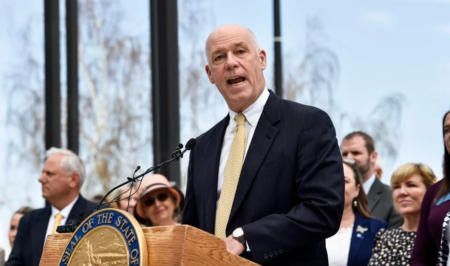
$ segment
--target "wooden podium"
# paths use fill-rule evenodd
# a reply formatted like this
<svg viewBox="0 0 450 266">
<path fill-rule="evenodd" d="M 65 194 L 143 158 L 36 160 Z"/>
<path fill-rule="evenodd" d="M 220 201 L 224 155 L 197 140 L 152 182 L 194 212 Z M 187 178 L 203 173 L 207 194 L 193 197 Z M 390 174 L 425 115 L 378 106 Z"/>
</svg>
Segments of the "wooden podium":
<svg viewBox="0 0 450 266">
<path fill-rule="evenodd" d="M 245 259 L 231 254 L 226 251 L 226 247 L 224 241 L 210 234 L 196 228 L 186 225 L 178 225 L 176 226 L 148 227 L 143 229 L 147 245 L 148 255 L 148 265 L 152 266 L 181 265 L 185 266 L 204 265 L 212 266 L 231 265 L 259 265 Z M 73 234 L 68 233 L 66 234 L 53 234 L 48 236 L 46 242 L 40 262 L 40 266 L 52 266 L 59 265 L 64 250 Z"/>
</svg>

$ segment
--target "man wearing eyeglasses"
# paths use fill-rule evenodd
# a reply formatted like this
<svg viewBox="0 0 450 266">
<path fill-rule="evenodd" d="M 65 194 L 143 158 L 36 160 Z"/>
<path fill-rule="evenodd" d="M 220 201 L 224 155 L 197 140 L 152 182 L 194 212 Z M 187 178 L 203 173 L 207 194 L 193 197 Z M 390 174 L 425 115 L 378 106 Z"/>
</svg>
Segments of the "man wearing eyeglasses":
<svg viewBox="0 0 450 266">
<path fill-rule="evenodd" d="M 207 64 L 205 69 L 210 82 L 216 86 L 229 107 L 228 115 L 211 129 L 197 138 L 197 144 L 190 154 L 186 200 L 183 223 L 192 225 L 224 239 L 228 252 L 242 256 L 263 265 L 296 265 L 323 266 L 328 265 L 325 239 L 335 234 L 339 228 L 343 210 L 344 196 L 344 186 L 343 167 L 333 125 L 328 115 L 319 109 L 284 100 L 267 89 L 263 73 L 267 64 L 265 51 L 259 48 L 255 35 L 247 28 L 237 25 L 223 25 L 214 30 L 209 36 L 206 43 Z"/>
<path fill-rule="evenodd" d="M 370 211 L 373 216 L 388 223 L 388 229 L 397 228 L 403 224 L 403 219 L 395 209 L 393 205 L 393 200 L 392 191 L 390 187 L 382 183 L 376 176 L 376 169 L 375 165 L 378 157 L 372 137 L 365 133 L 360 131 L 349 133 L 343 140 L 341 146 L 341 150 L 343 158 L 354 160 L 358 167 L 363 179 L 363 188 L 368 196 L 369 206 Z"/>
</svg>

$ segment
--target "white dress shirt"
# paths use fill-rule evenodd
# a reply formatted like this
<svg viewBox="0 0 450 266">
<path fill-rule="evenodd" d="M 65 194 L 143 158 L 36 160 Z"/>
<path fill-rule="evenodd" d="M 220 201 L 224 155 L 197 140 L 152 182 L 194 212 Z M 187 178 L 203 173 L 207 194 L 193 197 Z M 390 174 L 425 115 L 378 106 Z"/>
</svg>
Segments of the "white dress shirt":
<svg viewBox="0 0 450 266">
<path fill-rule="evenodd" d="M 60 225 L 65 225 L 65 224 L 70 213 L 76 201 L 78 200 L 79 196 L 77 196 L 71 203 L 61 210 L 59 210 L 52 205 L 51 207 L 52 211 L 50 219 L 48 225 L 47 229 L 46 238 L 45 238 L 46 240 L 47 236 L 53 233 L 52 231 L 55 223 L 55 215 L 59 213 L 61 213 L 63 216 L 62 220 Z"/>
<path fill-rule="evenodd" d="M 370 178 L 363 183 L 363 188 L 366 194 L 367 196 L 372 186 L 375 181 L 376 177 L 374 173 Z"/>
<path fill-rule="evenodd" d="M 252 139 L 257 125 L 260 117 L 263 111 L 265 105 L 270 95 L 270 94 L 266 87 L 262 93 L 255 102 L 242 112 L 245 117 L 245 125 L 247 136 L 246 148 L 245 150 L 244 161 L 245 163 L 245 158 Z M 225 170 L 226 165 L 234 137 L 235 132 L 237 127 L 237 123 L 234 119 L 237 113 L 229 109 L 229 116 L 230 120 L 225 132 L 224 139 L 221 152 L 219 169 L 218 178 L 218 185 L 217 189 L 218 193 L 218 199 L 216 203 L 216 208 L 217 208 L 220 196 L 221 188 L 222 188 Z M 250 252 L 250 248 L 247 241 L 247 246 L 246 250 Z"/>
<path fill-rule="evenodd" d="M 260 117 L 263 111 L 265 105 L 270 94 L 266 87 L 263 92 L 255 102 L 242 112 L 245 116 L 245 126 L 247 133 L 247 140 L 245 153 L 244 158 L 245 163 L 245 158 L 257 125 Z M 224 139 L 221 152 L 219 169 L 218 178 L 218 185 L 217 189 L 218 193 L 218 199 L 219 199 L 224 177 L 225 169 L 227 161 L 230 151 L 237 126 L 237 122 L 234 119 L 237 113 L 229 109 L 229 116 L 230 120 L 225 132 Z"/>
</svg>

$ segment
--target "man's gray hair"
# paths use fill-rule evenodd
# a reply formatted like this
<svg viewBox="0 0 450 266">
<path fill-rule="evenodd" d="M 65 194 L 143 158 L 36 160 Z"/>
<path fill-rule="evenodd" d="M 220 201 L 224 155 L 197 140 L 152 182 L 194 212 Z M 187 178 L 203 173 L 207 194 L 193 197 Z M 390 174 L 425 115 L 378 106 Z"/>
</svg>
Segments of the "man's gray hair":
<svg viewBox="0 0 450 266">
<path fill-rule="evenodd" d="M 80 187 L 81 187 L 85 179 L 85 175 L 86 175 L 84 163 L 82 161 L 75 153 L 69 150 L 65 149 L 57 148 L 53 147 L 46 151 L 46 158 L 50 157 L 50 156 L 59 154 L 64 155 L 64 156 L 61 161 L 61 166 L 65 173 L 70 175 L 71 174 L 75 172 L 77 172 L 78 173 L 80 177 L 79 181 Z"/>
</svg>

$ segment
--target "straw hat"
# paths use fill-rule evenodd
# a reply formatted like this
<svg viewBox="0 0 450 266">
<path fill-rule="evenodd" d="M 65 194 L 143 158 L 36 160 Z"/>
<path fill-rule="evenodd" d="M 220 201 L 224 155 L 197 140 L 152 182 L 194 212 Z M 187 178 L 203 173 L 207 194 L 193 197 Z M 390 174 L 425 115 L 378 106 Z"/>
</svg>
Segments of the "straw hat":
<svg viewBox="0 0 450 266">
<path fill-rule="evenodd" d="M 175 199 L 175 208 L 181 212 L 184 206 L 184 196 L 182 192 L 173 185 L 175 184 L 169 182 L 165 176 L 158 174 L 151 174 L 153 175 L 145 176 L 141 184 L 145 188 L 139 199 L 136 205 L 135 210 L 135 216 L 143 220 L 150 220 L 146 216 L 144 210 L 144 203 L 148 198 L 152 192 L 161 189 L 167 189 L 172 195 Z"/>
</svg>

